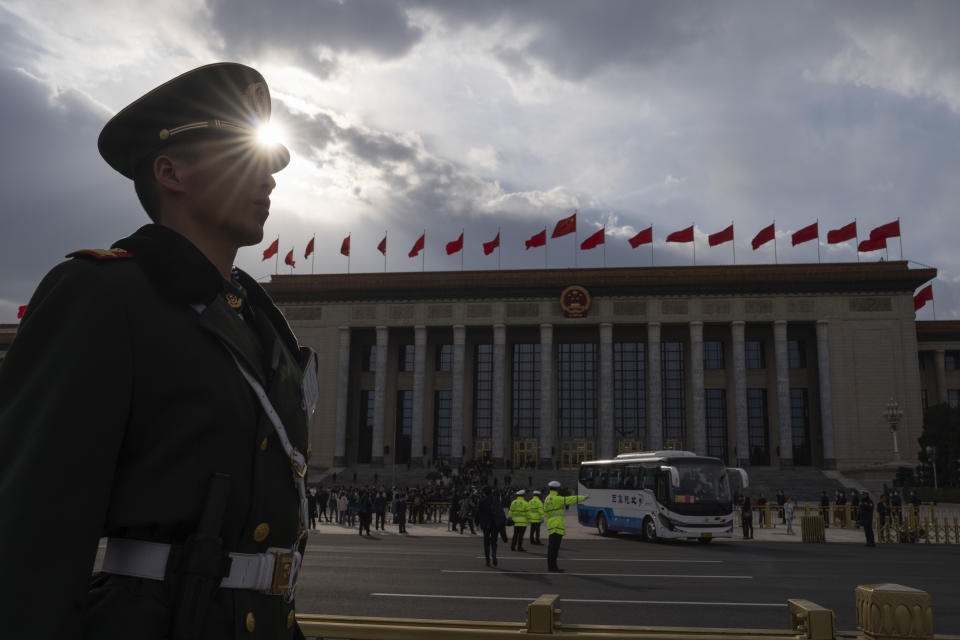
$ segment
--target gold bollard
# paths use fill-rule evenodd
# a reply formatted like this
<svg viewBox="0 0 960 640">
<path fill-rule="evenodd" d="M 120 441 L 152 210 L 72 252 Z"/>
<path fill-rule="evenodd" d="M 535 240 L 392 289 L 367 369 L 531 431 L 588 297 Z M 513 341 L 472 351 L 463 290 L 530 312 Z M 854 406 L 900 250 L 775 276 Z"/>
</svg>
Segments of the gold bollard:
<svg viewBox="0 0 960 640">
<path fill-rule="evenodd" d="M 833 640 L 836 635 L 836 619 L 833 611 L 806 600 L 788 599 L 788 606 L 790 629 L 797 633 L 797 638 L 804 640 Z"/>
<path fill-rule="evenodd" d="M 930 596 L 924 591 L 896 584 L 859 585 L 855 592 L 857 625 L 869 640 L 917 640 L 933 638 L 933 626 Z"/>
<path fill-rule="evenodd" d="M 559 594 L 544 594 L 528 606 L 527 613 L 527 632 L 533 634 L 553 634 L 554 630 L 558 630 L 560 625 L 560 611 L 558 607 L 560 598 Z"/>
</svg>

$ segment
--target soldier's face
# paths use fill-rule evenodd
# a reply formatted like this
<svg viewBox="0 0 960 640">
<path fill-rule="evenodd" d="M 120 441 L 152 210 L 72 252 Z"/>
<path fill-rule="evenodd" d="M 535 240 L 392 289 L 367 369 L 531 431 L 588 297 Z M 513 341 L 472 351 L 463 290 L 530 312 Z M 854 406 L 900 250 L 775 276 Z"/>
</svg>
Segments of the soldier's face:
<svg viewBox="0 0 960 640">
<path fill-rule="evenodd" d="M 257 146 L 219 141 L 209 141 L 191 145 L 183 172 L 185 188 L 185 203 L 193 220 L 209 234 L 236 247 L 259 244 L 263 236 L 263 227 L 269 215 L 270 195 L 276 184 L 265 159 L 259 155 Z"/>
</svg>

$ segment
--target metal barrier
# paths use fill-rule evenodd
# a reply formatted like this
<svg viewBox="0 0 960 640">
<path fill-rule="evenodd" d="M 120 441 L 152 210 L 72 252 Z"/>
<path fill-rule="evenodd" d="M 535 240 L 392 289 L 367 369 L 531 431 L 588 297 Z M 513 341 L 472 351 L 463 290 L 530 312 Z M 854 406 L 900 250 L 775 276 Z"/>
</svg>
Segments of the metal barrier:
<svg viewBox="0 0 960 640">
<path fill-rule="evenodd" d="M 562 624 L 559 594 L 544 594 L 528 605 L 525 622 L 495 622 L 300 614 L 296 617 L 305 636 L 313 639 L 370 640 L 515 640 L 518 635 L 550 635 L 587 640 L 612 640 L 616 638 L 644 638 L 648 640 L 729 640 L 736 638 L 749 638 L 755 640 L 857 640 L 933 640 L 933 617 L 930 598 L 926 592 L 895 584 L 860 585 L 855 591 L 857 631 L 837 631 L 835 612 L 806 600 L 788 599 L 788 629 L 778 630 L 723 628 L 668 627 Z M 937 635 L 938 640 L 960 640 L 960 636 Z"/>
<path fill-rule="evenodd" d="M 801 526 L 802 542 L 807 543 L 826 543 L 824 522 L 822 517 L 817 514 L 812 516 L 801 516 Z"/>
</svg>

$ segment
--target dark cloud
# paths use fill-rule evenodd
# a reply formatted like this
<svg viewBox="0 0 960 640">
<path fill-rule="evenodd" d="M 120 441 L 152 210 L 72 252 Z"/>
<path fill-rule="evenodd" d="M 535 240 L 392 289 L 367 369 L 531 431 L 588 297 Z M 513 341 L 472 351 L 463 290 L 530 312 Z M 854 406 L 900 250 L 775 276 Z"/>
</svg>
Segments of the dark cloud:
<svg viewBox="0 0 960 640">
<path fill-rule="evenodd" d="M 258 57 L 268 53 L 280 53 L 311 70 L 320 77 L 327 77 L 337 69 L 337 59 L 323 56 L 322 52 L 366 54 L 379 59 L 388 59 L 403 56 L 421 39 L 422 31 L 410 23 L 401 5 L 375 0 L 293 0 L 277 3 L 254 0 L 208 0 L 213 27 L 223 38 L 225 51 L 245 57 Z"/>
</svg>

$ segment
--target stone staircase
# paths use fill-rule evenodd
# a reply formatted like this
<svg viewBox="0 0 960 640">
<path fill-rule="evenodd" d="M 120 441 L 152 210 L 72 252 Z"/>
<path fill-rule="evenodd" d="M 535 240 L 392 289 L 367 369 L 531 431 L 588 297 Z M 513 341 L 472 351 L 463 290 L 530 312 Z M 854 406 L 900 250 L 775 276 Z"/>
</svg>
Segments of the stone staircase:
<svg viewBox="0 0 960 640">
<path fill-rule="evenodd" d="M 791 496 L 796 503 L 819 502 L 822 491 L 826 491 L 832 502 L 838 489 L 845 489 L 849 499 L 851 488 L 862 489 L 856 482 L 846 481 L 838 474 L 830 472 L 831 478 L 821 469 L 813 467 L 796 467 L 788 469 L 781 469 L 774 467 L 755 467 L 746 468 L 749 478 L 749 486 L 745 491 L 754 499 L 758 498 L 762 492 L 769 502 L 776 504 L 776 489 L 782 489 L 786 495 Z"/>
<path fill-rule="evenodd" d="M 431 483 L 426 477 L 434 468 L 414 467 L 408 468 L 404 465 L 377 467 L 369 465 L 352 465 L 354 466 L 325 469 L 310 469 L 307 478 L 308 484 L 329 486 L 338 485 L 378 485 L 408 487 L 425 486 Z M 512 470 L 506 468 L 493 470 L 488 480 L 491 485 L 501 486 L 508 485 L 520 488 L 544 490 L 550 480 L 560 480 L 565 487 L 575 490 L 578 476 L 578 470 L 538 470 L 528 469 Z"/>
</svg>

